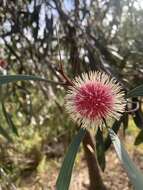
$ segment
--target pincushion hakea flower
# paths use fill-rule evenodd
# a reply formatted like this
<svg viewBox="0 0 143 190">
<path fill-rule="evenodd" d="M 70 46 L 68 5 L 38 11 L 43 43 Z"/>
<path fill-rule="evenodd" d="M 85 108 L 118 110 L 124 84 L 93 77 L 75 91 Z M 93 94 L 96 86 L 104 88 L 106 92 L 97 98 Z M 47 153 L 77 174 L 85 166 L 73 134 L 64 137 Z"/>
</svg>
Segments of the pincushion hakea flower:
<svg viewBox="0 0 143 190">
<path fill-rule="evenodd" d="M 87 73 L 83 73 L 80 77 L 76 77 L 73 81 L 73 86 L 69 87 L 69 89 L 65 99 L 66 99 L 66 109 L 70 115 L 73 120 L 80 124 L 82 123 L 82 127 L 89 128 L 87 127 L 98 126 L 96 125 L 101 126 L 103 122 L 103 120 L 107 120 L 112 117 L 118 120 L 121 116 L 122 114 L 125 110 L 125 105 L 126 105 L 124 97 L 124 93 L 122 90 L 122 88 L 117 81 L 106 74 L 107 73 L 101 72 L 91 72 Z"/>
</svg>

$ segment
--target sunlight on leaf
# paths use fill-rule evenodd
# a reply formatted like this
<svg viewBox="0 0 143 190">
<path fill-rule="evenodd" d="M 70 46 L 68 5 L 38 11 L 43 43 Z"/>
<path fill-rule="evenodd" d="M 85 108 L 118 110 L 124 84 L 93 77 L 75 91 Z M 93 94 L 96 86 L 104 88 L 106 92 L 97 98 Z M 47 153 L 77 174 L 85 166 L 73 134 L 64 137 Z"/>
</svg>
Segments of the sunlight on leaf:
<svg viewBox="0 0 143 190">
<path fill-rule="evenodd" d="M 115 149 L 118 156 L 118 157 L 122 163 L 135 189 L 136 190 L 142 190 L 143 188 L 143 175 L 139 169 L 138 169 L 134 163 L 130 158 L 127 152 L 124 148 L 124 147 L 120 141 L 120 140 L 117 135 L 116 135 L 112 129 L 109 129 L 109 133 L 113 144 Z"/>
</svg>

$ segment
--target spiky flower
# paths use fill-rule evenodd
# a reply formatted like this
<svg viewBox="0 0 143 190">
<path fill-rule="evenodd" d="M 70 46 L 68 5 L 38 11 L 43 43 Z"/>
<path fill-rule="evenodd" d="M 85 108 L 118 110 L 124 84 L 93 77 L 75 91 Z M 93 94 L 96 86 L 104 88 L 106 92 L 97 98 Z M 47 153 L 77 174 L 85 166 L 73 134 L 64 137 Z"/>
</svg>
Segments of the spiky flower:
<svg viewBox="0 0 143 190">
<path fill-rule="evenodd" d="M 125 105 L 126 105 L 124 97 L 124 93 L 121 86 L 120 85 L 115 79 L 110 77 L 110 76 L 103 72 L 90 72 L 88 73 L 83 73 L 80 77 L 76 77 L 73 81 L 73 86 L 70 87 L 66 96 L 66 109 L 70 115 L 73 120 L 80 124 L 82 123 L 82 127 L 98 126 L 102 126 L 103 121 L 107 120 L 110 118 L 114 118 L 118 120 L 121 116 L 125 109 Z"/>
</svg>

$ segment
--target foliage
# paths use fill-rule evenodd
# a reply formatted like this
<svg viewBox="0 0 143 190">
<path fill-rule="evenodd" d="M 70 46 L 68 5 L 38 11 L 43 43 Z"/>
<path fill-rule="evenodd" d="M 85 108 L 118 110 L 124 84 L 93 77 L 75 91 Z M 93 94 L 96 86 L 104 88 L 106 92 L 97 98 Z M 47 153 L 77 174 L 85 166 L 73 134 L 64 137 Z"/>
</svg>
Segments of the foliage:
<svg viewBox="0 0 143 190">
<path fill-rule="evenodd" d="M 70 1 L 66 0 L 61 1 L 57 0 L 30 0 L 8 1 L 0 1 L 0 49 L 0 70 L 1 74 L 0 79 L 1 91 L 0 120 L 1 118 L 0 132 L 4 137 L 15 144 L 19 143 L 23 143 L 23 154 L 26 154 L 27 146 L 30 153 L 34 149 L 35 143 L 30 143 L 30 139 L 36 134 L 37 143 L 41 144 L 40 149 L 42 149 L 42 144 L 48 144 L 49 147 L 56 142 L 57 144 L 63 141 L 63 146 L 66 147 L 75 131 L 72 122 L 68 120 L 67 116 L 64 110 L 64 106 L 65 84 L 66 80 L 59 64 L 62 63 L 65 73 L 71 78 L 84 71 L 93 70 L 103 70 L 119 80 L 127 93 L 128 101 L 127 109 L 135 110 L 125 114 L 119 121 L 114 121 L 111 125 L 112 129 L 117 133 L 124 125 L 124 134 L 128 126 L 129 115 L 131 115 L 135 124 L 140 130 L 134 144 L 139 144 L 142 140 L 143 115 L 142 110 L 142 97 L 143 93 L 142 86 L 143 75 L 142 50 L 143 45 L 142 38 L 143 34 L 141 29 L 143 25 L 142 19 L 143 7 L 139 0 L 108 0 L 104 1 L 100 0 L 92 1 L 80 0 L 74 0 Z M 104 169 L 106 152 L 111 144 L 110 134 L 106 134 L 103 138 L 99 133 L 96 137 L 97 142 L 96 147 L 98 161 L 102 169 Z M 24 75 L 35 76 L 40 76 L 45 82 L 38 81 L 34 82 L 19 81 L 15 83 L 2 84 L 9 82 L 16 77 L 27 77 Z M 18 176 L 19 171 L 14 168 L 9 172 Z M 4 146 L 7 144 L 6 140 L 1 137 Z M 3 160 L 1 166 L 2 170 L 6 165 Z M 40 152 L 36 144 L 36 152 Z M 7 154 L 7 148 L 5 148 L 5 154 Z M 40 155 L 38 162 L 41 160 Z"/>
<path fill-rule="evenodd" d="M 124 147 L 120 141 L 120 140 L 114 131 L 106 126 L 108 129 L 110 138 L 114 146 L 116 152 L 126 171 L 135 189 L 136 190 L 141 190 L 143 186 L 143 175 L 130 158 Z M 69 188 L 73 164 L 73 161 L 70 162 L 70 165 L 71 163 L 72 167 L 67 167 L 69 166 L 69 160 L 72 159 L 72 158 L 74 154 L 74 160 L 78 150 L 75 146 L 75 145 L 77 142 L 79 147 L 80 139 L 80 134 L 81 132 L 79 130 L 78 139 L 76 135 L 72 143 L 69 147 L 69 149 L 67 153 L 61 169 L 60 172 L 57 182 L 57 190 L 62 190 L 60 189 L 68 190 Z M 98 161 L 101 166 L 101 167 L 104 171 L 105 163 L 105 155 L 103 135 L 102 132 L 101 133 L 99 128 L 96 135 L 97 139 L 96 140 L 97 152 L 98 150 L 97 155 Z M 139 95 L 137 96 L 142 96 L 143 87 L 142 89 L 141 86 L 139 86 L 132 90 L 128 93 L 131 97 L 137 94 Z M 137 144 L 139 140 L 142 136 L 142 133 L 140 133 L 137 138 L 136 141 Z M 82 127 L 81 130 L 83 130 Z M 99 143 L 100 141 L 100 145 Z"/>
</svg>

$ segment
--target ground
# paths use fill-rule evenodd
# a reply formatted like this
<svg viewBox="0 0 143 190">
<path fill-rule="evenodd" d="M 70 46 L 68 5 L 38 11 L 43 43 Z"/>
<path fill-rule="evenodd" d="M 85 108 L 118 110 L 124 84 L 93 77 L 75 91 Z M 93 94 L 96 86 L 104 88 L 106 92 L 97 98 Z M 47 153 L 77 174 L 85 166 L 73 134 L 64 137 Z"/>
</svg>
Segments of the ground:
<svg viewBox="0 0 143 190">
<path fill-rule="evenodd" d="M 133 189 L 125 172 L 116 155 L 113 151 L 113 149 L 111 149 L 107 154 L 106 159 L 107 163 L 105 171 L 102 175 L 103 180 L 108 190 L 131 190 Z M 59 168 L 53 161 L 52 168 L 49 166 L 46 172 L 40 173 L 40 177 L 34 175 L 27 179 L 25 179 L 24 184 L 25 187 L 19 189 L 21 190 L 25 190 L 29 189 L 34 190 L 55 190 L 55 184 L 59 170 Z M 87 190 L 88 188 L 89 182 L 87 169 L 86 164 L 84 158 L 81 158 L 80 162 L 76 163 L 76 167 L 74 169 L 70 186 L 70 190 Z M 142 160 L 143 158 L 143 154 L 138 151 L 134 150 L 131 152 L 129 152 L 135 162 L 142 170 L 143 172 L 143 164 Z M 41 183 L 41 187 L 40 189 L 40 185 Z"/>
<path fill-rule="evenodd" d="M 133 189 L 125 172 L 116 155 L 113 151 L 113 149 L 109 151 L 108 152 L 106 158 L 107 165 L 104 173 L 102 173 L 102 175 L 104 183 L 107 187 L 107 189 L 112 190 L 131 190 Z M 83 163 L 77 163 L 81 166 L 77 166 L 77 168 L 74 168 L 74 173 L 73 171 L 72 179 L 70 187 L 70 190 L 87 190 L 89 182 L 87 169 L 85 161 L 81 162 Z M 131 152 L 130 153 L 137 165 L 139 165 L 142 169 L 143 171 L 143 162 L 140 161 L 143 159 L 143 154 L 139 153 L 139 151 L 133 150 L 135 151 Z M 56 172 L 54 171 L 52 175 L 50 175 L 48 180 L 49 184 L 48 190 L 54 190 L 54 185 L 56 180 L 57 174 L 57 170 Z"/>
<path fill-rule="evenodd" d="M 36 190 L 55 190 L 55 185 L 56 181 L 60 168 L 62 161 L 60 156 L 58 160 L 57 158 L 51 159 L 50 163 L 48 160 L 45 165 L 45 160 L 44 158 L 43 165 L 40 170 L 39 168 L 38 175 L 34 173 L 30 177 L 23 179 L 23 185 L 21 182 L 20 186 L 22 186 L 17 190 L 29 190 L 27 189 Z M 118 159 L 113 147 L 114 146 L 111 146 L 106 155 L 106 167 L 105 171 L 101 173 L 104 183 L 106 186 L 108 190 L 133 190 L 133 188 L 119 160 Z M 70 190 L 87 190 L 89 185 L 88 171 L 87 170 L 86 162 L 84 158 L 84 154 L 82 151 L 77 155 L 75 166 L 73 171 L 72 178 L 70 186 Z M 132 131 L 132 135 L 134 132 L 134 136 L 130 135 L 130 131 L 125 139 L 121 140 L 123 141 L 128 152 L 130 156 L 139 168 L 143 171 L 143 145 L 139 146 L 134 146 L 134 141 L 135 137 L 138 132 L 139 131 Z"/>
</svg>

